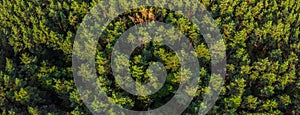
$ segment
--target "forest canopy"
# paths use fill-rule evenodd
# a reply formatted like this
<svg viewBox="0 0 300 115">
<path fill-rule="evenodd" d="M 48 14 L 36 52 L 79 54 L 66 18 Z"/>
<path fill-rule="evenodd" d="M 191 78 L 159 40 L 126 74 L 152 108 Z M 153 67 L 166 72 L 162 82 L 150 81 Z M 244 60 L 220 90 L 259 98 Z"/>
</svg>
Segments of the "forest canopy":
<svg viewBox="0 0 300 115">
<path fill-rule="evenodd" d="M 300 3 L 296 0 L 199 0 L 207 9 L 215 21 L 221 33 L 226 46 L 226 76 L 218 99 L 213 107 L 209 110 L 208 114 L 300 114 L 300 38 Z M 72 51 L 77 30 L 86 15 L 101 0 L 0 0 L 0 114 L 50 114 L 71 114 L 75 115 L 84 114 L 92 114 L 83 102 L 76 87 L 72 71 Z M 184 34 L 192 43 L 201 68 L 199 70 L 200 79 L 197 94 L 183 114 L 195 114 L 199 111 L 202 94 L 206 92 L 209 80 L 212 76 L 210 68 L 211 64 L 210 52 L 206 43 L 198 28 L 189 20 L 176 12 L 161 8 L 151 7 L 142 7 L 116 17 L 106 28 L 104 33 L 99 38 L 95 57 L 97 77 L 97 87 L 101 87 L 114 102 L 124 108 L 139 111 L 145 111 L 157 108 L 167 103 L 179 87 L 180 69 L 178 58 L 171 49 L 159 43 L 146 43 L 136 48 L 130 56 L 130 72 L 135 81 L 146 82 L 149 77 L 147 69 L 150 61 L 157 61 L 163 63 L 167 73 L 166 83 L 156 94 L 148 96 L 136 96 L 122 90 L 115 82 L 110 65 L 110 58 L 113 45 L 123 32 L 137 24 L 148 21 L 159 21 L 172 25 Z M 96 97 L 91 103 L 94 109 L 104 106 Z M 177 0 L 177 4 L 184 4 L 184 0 Z M 84 73 L 89 71 L 82 67 L 80 72 Z M 84 56 L 84 52 L 78 55 Z"/>
</svg>

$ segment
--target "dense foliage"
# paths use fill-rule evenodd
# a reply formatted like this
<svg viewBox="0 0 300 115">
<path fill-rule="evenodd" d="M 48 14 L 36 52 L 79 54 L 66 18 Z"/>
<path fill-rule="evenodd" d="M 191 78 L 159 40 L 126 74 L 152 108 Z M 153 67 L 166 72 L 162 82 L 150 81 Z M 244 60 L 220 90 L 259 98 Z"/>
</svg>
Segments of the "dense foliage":
<svg viewBox="0 0 300 115">
<path fill-rule="evenodd" d="M 201 1 L 211 13 L 221 31 L 226 47 L 227 70 L 225 82 L 218 100 L 209 113 L 214 114 L 236 114 L 257 113 L 280 114 L 300 114 L 300 41 L 299 37 L 300 27 L 300 3 L 296 0 L 217 0 Z M 80 98 L 72 74 L 72 46 L 78 28 L 84 17 L 99 0 L 64 0 L 29 0 L 0 0 L 0 113 L 6 114 L 91 114 Z M 173 25 L 193 41 L 196 53 L 202 67 L 199 71 L 201 76 L 199 87 L 199 94 L 184 113 L 191 114 L 197 112 L 201 98 L 210 77 L 210 56 L 209 51 L 202 37 L 190 21 L 174 12 L 158 8 L 146 7 L 144 8 L 136 9 L 129 13 L 119 16 L 107 27 L 106 34 L 99 38 L 99 45 L 96 57 L 97 72 L 101 87 L 106 87 L 108 95 L 118 104 L 126 108 L 134 110 L 146 110 L 156 108 L 166 103 L 174 94 L 179 83 L 177 70 L 180 66 L 174 53 L 165 46 L 150 43 L 137 48 L 131 58 L 131 68 L 133 79 L 142 81 L 148 78 L 145 70 L 149 61 L 159 61 L 163 62 L 168 72 L 168 77 L 165 86 L 155 95 L 142 97 L 130 95 L 124 91 L 120 91 L 114 83 L 110 67 L 105 66 L 110 63 L 109 56 L 114 41 L 127 29 L 139 23 L 149 20 L 161 21 Z M 94 101 L 95 108 L 101 104 Z M 183 0 L 178 0 L 178 4 L 183 4 Z M 147 16 L 143 16 L 146 12 Z"/>
</svg>

